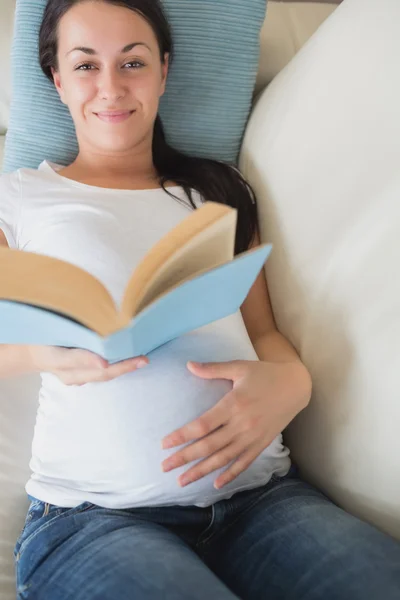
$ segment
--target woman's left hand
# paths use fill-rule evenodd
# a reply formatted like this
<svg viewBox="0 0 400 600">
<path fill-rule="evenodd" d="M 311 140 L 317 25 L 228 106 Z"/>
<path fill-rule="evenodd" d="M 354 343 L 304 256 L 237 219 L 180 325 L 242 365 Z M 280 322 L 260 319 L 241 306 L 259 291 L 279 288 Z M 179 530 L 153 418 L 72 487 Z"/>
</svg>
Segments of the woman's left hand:
<svg viewBox="0 0 400 600">
<path fill-rule="evenodd" d="M 219 489 L 234 479 L 252 464 L 262 451 L 270 445 L 276 436 L 280 434 L 298 413 L 308 405 L 311 393 L 310 377 L 304 365 L 299 361 L 277 363 L 258 361 L 238 361 L 216 363 L 188 363 L 188 368 L 193 374 L 206 379 L 227 379 L 233 381 L 233 388 L 215 406 L 200 417 L 164 438 L 162 447 L 166 449 L 194 441 L 162 462 L 164 472 L 180 467 L 195 460 L 204 458 L 180 477 L 178 481 L 181 486 L 187 485 L 234 461 L 214 482 L 214 487 Z"/>
</svg>

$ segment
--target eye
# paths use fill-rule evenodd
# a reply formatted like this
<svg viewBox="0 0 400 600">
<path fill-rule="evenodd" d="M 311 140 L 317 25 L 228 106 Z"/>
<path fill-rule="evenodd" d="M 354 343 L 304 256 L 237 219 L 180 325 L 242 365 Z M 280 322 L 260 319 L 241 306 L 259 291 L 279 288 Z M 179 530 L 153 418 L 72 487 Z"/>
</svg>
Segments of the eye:
<svg viewBox="0 0 400 600">
<path fill-rule="evenodd" d="M 144 67 L 145 66 L 144 63 L 143 63 L 139 61 L 131 61 L 129 62 L 124 64 L 123 68 L 127 67 L 140 68 Z"/>
<path fill-rule="evenodd" d="M 139 61 L 131 61 L 129 62 L 124 64 L 123 66 L 124 70 L 127 66 L 130 69 L 134 69 L 141 68 L 145 66 L 145 64 Z M 77 71 L 88 71 L 92 70 L 96 68 L 95 65 L 93 65 L 88 63 L 84 63 L 80 65 L 79 65 L 74 69 Z"/>
<path fill-rule="evenodd" d="M 82 64 L 77 66 L 74 70 L 79 70 L 83 71 L 92 70 L 92 68 L 95 68 L 94 65 L 92 65 L 88 63 L 84 63 Z"/>
</svg>

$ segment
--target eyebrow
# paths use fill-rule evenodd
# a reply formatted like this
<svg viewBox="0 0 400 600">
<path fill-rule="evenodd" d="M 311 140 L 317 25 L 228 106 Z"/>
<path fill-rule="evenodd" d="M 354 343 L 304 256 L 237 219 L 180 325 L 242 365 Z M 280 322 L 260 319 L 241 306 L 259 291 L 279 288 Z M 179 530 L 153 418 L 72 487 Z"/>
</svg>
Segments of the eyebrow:
<svg viewBox="0 0 400 600">
<path fill-rule="evenodd" d="M 89 55 L 97 55 L 97 51 L 93 49 L 88 47 L 80 46 L 74 48 L 67 52 L 65 56 L 66 56 L 74 51 L 79 51 Z M 142 42 L 135 42 L 129 44 L 123 48 L 122 48 L 120 52 L 123 53 L 127 53 L 131 51 L 135 46 L 140 45 L 144 46 L 151 52 L 150 48 L 146 43 Z"/>
</svg>

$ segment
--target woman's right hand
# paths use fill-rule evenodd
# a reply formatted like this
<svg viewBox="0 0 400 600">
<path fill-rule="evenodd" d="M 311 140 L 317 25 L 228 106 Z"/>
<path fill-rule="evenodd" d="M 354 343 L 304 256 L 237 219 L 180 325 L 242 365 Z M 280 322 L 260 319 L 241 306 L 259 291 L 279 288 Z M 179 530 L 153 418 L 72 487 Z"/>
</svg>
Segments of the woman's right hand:
<svg viewBox="0 0 400 600">
<path fill-rule="evenodd" d="M 53 346 L 30 345 L 28 349 L 34 370 L 40 372 L 49 372 L 55 375 L 65 384 L 70 386 L 74 385 L 81 386 L 88 383 L 109 381 L 130 372 L 147 365 L 149 361 L 146 356 L 140 356 L 110 365 L 101 356 L 86 350 Z"/>
</svg>

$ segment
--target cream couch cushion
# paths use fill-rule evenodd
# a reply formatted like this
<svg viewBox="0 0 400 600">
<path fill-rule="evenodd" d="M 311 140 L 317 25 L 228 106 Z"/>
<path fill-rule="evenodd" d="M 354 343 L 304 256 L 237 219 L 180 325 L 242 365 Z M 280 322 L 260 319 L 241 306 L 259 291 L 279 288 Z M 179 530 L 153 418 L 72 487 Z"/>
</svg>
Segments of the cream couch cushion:
<svg viewBox="0 0 400 600">
<path fill-rule="evenodd" d="M 267 269 L 274 311 L 280 328 L 296 346 L 314 377 L 314 393 L 312 403 L 289 428 L 286 439 L 305 476 L 324 490 L 342 506 L 400 538 L 400 403 L 399 399 L 400 341 L 400 168 L 400 71 L 399 0 L 345 0 L 286 68 L 260 96 L 249 123 L 243 146 L 240 165 L 261 200 L 259 204 L 262 239 L 275 244 Z"/>
<path fill-rule="evenodd" d="M 0 0 L 0 136 L 5 133 L 8 124 L 10 95 L 11 91 L 10 80 L 10 55 L 13 27 L 13 23 L 15 7 L 15 0 Z M 0 166 L 1 164 L 1 156 L 0 158 Z"/>
<path fill-rule="evenodd" d="M 1 135 L 0 136 L 0 172 L 1 170 L 3 160 L 4 148 L 5 137 Z"/>
<path fill-rule="evenodd" d="M 335 3 L 322 4 L 313 2 L 286 2 L 288 3 L 269 1 L 266 18 L 261 32 L 260 61 L 255 91 L 255 95 L 267 86 L 272 80 L 291 60 L 319 27 L 332 13 L 337 7 Z"/>
<path fill-rule="evenodd" d="M 38 404 L 38 397 L 40 385 L 40 377 L 37 374 L 0 381 L 1 424 L 0 439 L 1 449 L 0 458 L 0 600 L 15 600 L 15 580 L 13 560 L 13 548 L 23 526 L 29 502 L 23 487 L 30 476 L 29 462 L 31 453 L 32 438 Z"/>
</svg>

